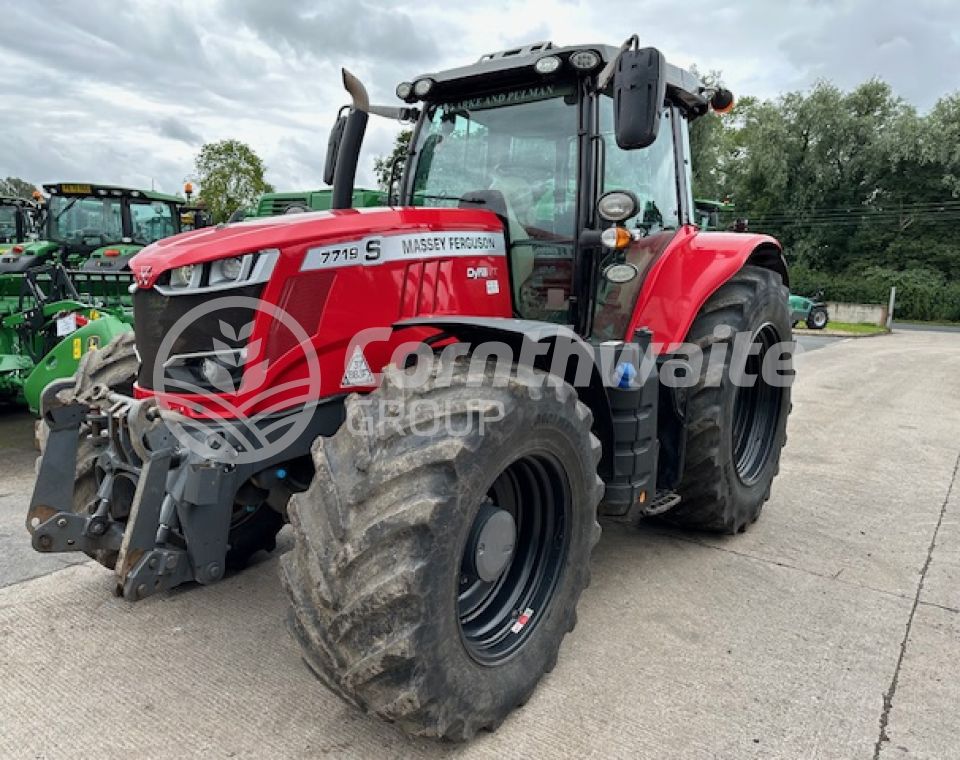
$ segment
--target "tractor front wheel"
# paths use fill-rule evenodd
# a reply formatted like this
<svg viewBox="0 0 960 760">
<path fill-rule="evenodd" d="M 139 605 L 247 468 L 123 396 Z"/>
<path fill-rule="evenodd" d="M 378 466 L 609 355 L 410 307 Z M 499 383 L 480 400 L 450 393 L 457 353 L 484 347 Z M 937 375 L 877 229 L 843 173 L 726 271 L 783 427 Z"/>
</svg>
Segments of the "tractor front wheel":
<svg viewBox="0 0 960 760">
<path fill-rule="evenodd" d="M 791 406 L 789 382 L 792 378 L 792 344 L 789 313 L 786 290 L 778 273 L 748 265 L 720 287 L 702 308 L 688 334 L 687 342 L 703 349 L 701 374 L 695 385 L 688 390 L 686 410 L 687 434 L 684 471 L 679 488 L 680 504 L 664 516 L 668 521 L 690 528 L 728 533 L 741 532 L 758 518 L 764 503 L 769 499 L 772 482 L 778 471 L 781 450 L 786 440 L 786 425 Z M 742 368 L 734 366 L 738 334 L 742 345 L 751 347 Z M 782 362 L 779 377 L 772 371 L 774 358 Z"/>
<path fill-rule="evenodd" d="M 331 439 L 318 439 L 312 450 L 317 474 L 308 491 L 292 496 L 289 509 L 296 547 L 282 558 L 282 578 L 292 604 L 290 622 L 309 666 L 325 684 L 347 701 L 419 735 L 466 741 L 479 729 L 494 729 L 512 709 L 526 701 L 543 674 L 554 667 L 561 640 L 574 627 L 576 604 L 589 579 L 589 558 L 600 531 L 595 513 L 604 489 L 596 471 L 601 445 L 591 433 L 591 415 L 572 387 L 551 375 L 515 367 L 510 379 L 495 387 L 490 368 L 470 369 L 467 361 L 444 364 L 436 360 L 426 380 L 412 388 L 409 374 L 388 367 L 381 388 L 368 396 L 348 398 L 345 423 Z"/>
<path fill-rule="evenodd" d="M 807 327 L 810 329 L 824 329 L 828 323 L 828 311 L 823 307 L 816 307 L 811 310 L 806 321 Z"/>
</svg>

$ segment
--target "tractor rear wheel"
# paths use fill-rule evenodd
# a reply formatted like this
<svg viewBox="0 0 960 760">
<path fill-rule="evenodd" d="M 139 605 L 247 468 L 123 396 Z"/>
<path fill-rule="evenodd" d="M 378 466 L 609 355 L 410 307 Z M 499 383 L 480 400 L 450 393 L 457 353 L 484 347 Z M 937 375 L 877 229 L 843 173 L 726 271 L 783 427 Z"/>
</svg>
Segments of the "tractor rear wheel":
<svg viewBox="0 0 960 760">
<path fill-rule="evenodd" d="M 132 395 L 139 364 L 135 349 L 134 331 L 128 331 L 116 337 L 102 348 L 85 354 L 77 369 L 73 386 L 67 391 L 81 400 L 97 386 L 106 386 L 116 393 Z M 252 509 L 244 505 L 237 505 L 231 523 L 226 564 L 232 569 L 240 569 L 258 550 L 272 551 L 276 544 L 276 536 L 285 523 L 284 516 L 265 503 Z M 98 487 L 96 464 L 99 453 L 88 437 L 89 428 L 83 422 L 80 429 L 80 438 L 77 451 L 72 511 L 79 514 L 87 514 L 97 495 Z M 117 551 L 97 550 L 88 555 L 107 568 L 114 569 L 118 555 Z M 45 424 L 40 424 L 38 439 L 42 458 L 48 432 Z"/>
<path fill-rule="evenodd" d="M 494 387 L 491 368 L 469 368 L 469 361 L 431 362 L 429 377 L 414 388 L 409 374 L 392 367 L 385 370 L 382 387 L 364 398 L 353 396 L 346 401 L 346 420 L 335 436 L 314 442 L 315 479 L 307 491 L 292 496 L 289 509 L 296 547 L 282 558 L 282 579 L 291 601 L 290 624 L 309 666 L 326 685 L 347 701 L 419 735 L 466 741 L 480 729 L 494 729 L 512 709 L 526 702 L 542 675 L 554 667 L 561 640 L 574 627 L 576 603 L 589 580 L 589 558 L 600 531 L 595 515 L 604 487 L 596 472 L 601 443 L 590 433 L 592 418 L 572 387 L 552 375 L 516 367 L 507 382 Z"/>
<path fill-rule="evenodd" d="M 690 330 L 686 341 L 703 349 L 701 374 L 696 384 L 687 391 L 687 435 L 684 471 L 678 491 L 681 497 L 680 504 L 664 516 L 668 521 L 690 528 L 727 533 L 741 532 L 758 518 L 764 503 L 769 499 L 771 484 L 778 471 L 781 450 L 786 440 L 786 425 L 791 406 L 789 381 L 793 366 L 785 367 L 780 384 L 768 381 L 761 370 L 769 351 L 777 353 L 782 342 L 791 341 L 790 313 L 787 304 L 787 291 L 779 275 L 765 268 L 746 266 L 718 289 L 703 306 Z M 751 387 L 738 387 L 731 371 L 735 335 L 746 334 L 757 351 L 746 359 L 745 374 L 757 376 Z M 793 357 L 789 346 L 782 359 Z"/>
</svg>

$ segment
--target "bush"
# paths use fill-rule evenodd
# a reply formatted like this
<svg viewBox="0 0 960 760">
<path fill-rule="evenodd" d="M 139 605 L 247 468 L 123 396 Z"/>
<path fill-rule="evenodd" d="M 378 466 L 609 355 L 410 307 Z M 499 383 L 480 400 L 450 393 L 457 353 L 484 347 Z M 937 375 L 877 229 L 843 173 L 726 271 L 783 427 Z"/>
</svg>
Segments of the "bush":
<svg viewBox="0 0 960 760">
<path fill-rule="evenodd" d="M 847 272 L 835 274 L 818 271 L 802 265 L 797 265 L 790 268 L 791 292 L 807 296 L 822 288 L 825 300 L 855 303 L 887 304 L 891 286 L 897 286 L 895 316 L 903 319 L 960 321 L 960 283 L 954 282 L 948 283 L 940 273 L 930 269 L 919 267 L 901 270 L 872 266 L 857 272 Z"/>
</svg>

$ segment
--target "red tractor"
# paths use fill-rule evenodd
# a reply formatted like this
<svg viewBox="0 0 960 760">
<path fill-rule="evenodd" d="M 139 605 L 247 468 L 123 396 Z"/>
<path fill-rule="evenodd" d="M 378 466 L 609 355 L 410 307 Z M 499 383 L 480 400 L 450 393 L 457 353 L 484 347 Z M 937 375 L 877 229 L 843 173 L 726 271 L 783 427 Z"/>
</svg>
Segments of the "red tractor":
<svg viewBox="0 0 960 760">
<path fill-rule="evenodd" d="M 46 389 L 43 413 L 49 432 L 27 521 L 37 551 L 85 551 L 116 572 L 118 593 L 134 601 L 189 581 L 211 584 L 261 550 L 271 550 L 283 524 L 291 524 L 295 546 L 280 561 L 293 631 L 318 678 L 343 698 L 414 733 L 458 740 L 497 726 L 555 664 L 562 637 L 573 628 L 601 519 L 632 523 L 650 515 L 695 529 L 737 534 L 757 519 L 778 469 L 790 406 L 791 336 L 786 267 L 777 241 L 763 235 L 700 231 L 694 222 L 688 128 L 692 120 L 733 103 L 730 92 L 706 86 L 632 38 L 621 47 L 536 45 L 487 55 L 472 65 L 422 76 L 396 87 L 402 107 L 373 106 L 360 82 L 343 72 L 352 101 L 331 132 L 326 168 L 335 210 L 220 225 L 156 242 L 133 260 L 136 333 L 87 356 L 76 379 Z M 396 207 L 349 209 L 361 143 L 369 114 L 416 122 Z"/>
</svg>

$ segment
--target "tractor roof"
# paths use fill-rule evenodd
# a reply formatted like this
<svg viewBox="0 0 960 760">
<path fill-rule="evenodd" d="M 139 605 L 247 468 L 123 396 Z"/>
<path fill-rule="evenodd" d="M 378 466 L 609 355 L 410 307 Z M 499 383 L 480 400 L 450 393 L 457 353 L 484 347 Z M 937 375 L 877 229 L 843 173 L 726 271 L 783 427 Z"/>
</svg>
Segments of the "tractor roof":
<svg viewBox="0 0 960 760">
<path fill-rule="evenodd" d="M 471 65 L 420 75 L 411 81 L 430 78 L 437 84 L 429 99 L 434 100 L 446 97 L 456 97 L 464 91 L 503 89 L 526 84 L 555 81 L 554 77 L 541 75 L 535 71 L 534 65 L 539 58 L 550 55 L 565 58 L 578 51 L 591 50 L 600 56 L 602 63 L 600 68 L 618 55 L 620 48 L 604 44 L 587 44 L 559 47 L 548 41 L 487 54 Z M 693 73 L 667 62 L 665 71 L 668 97 L 682 107 L 698 115 L 705 113 L 709 103 L 702 93 L 702 83 Z"/>
<path fill-rule="evenodd" d="M 152 191 L 89 183 L 55 183 L 43 185 L 44 190 L 51 195 L 66 196 L 87 196 L 124 197 L 143 198 L 147 200 L 170 202 L 180 205 L 184 204 L 184 199 L 178 196 L 169 195 Z"/>
</svg>

